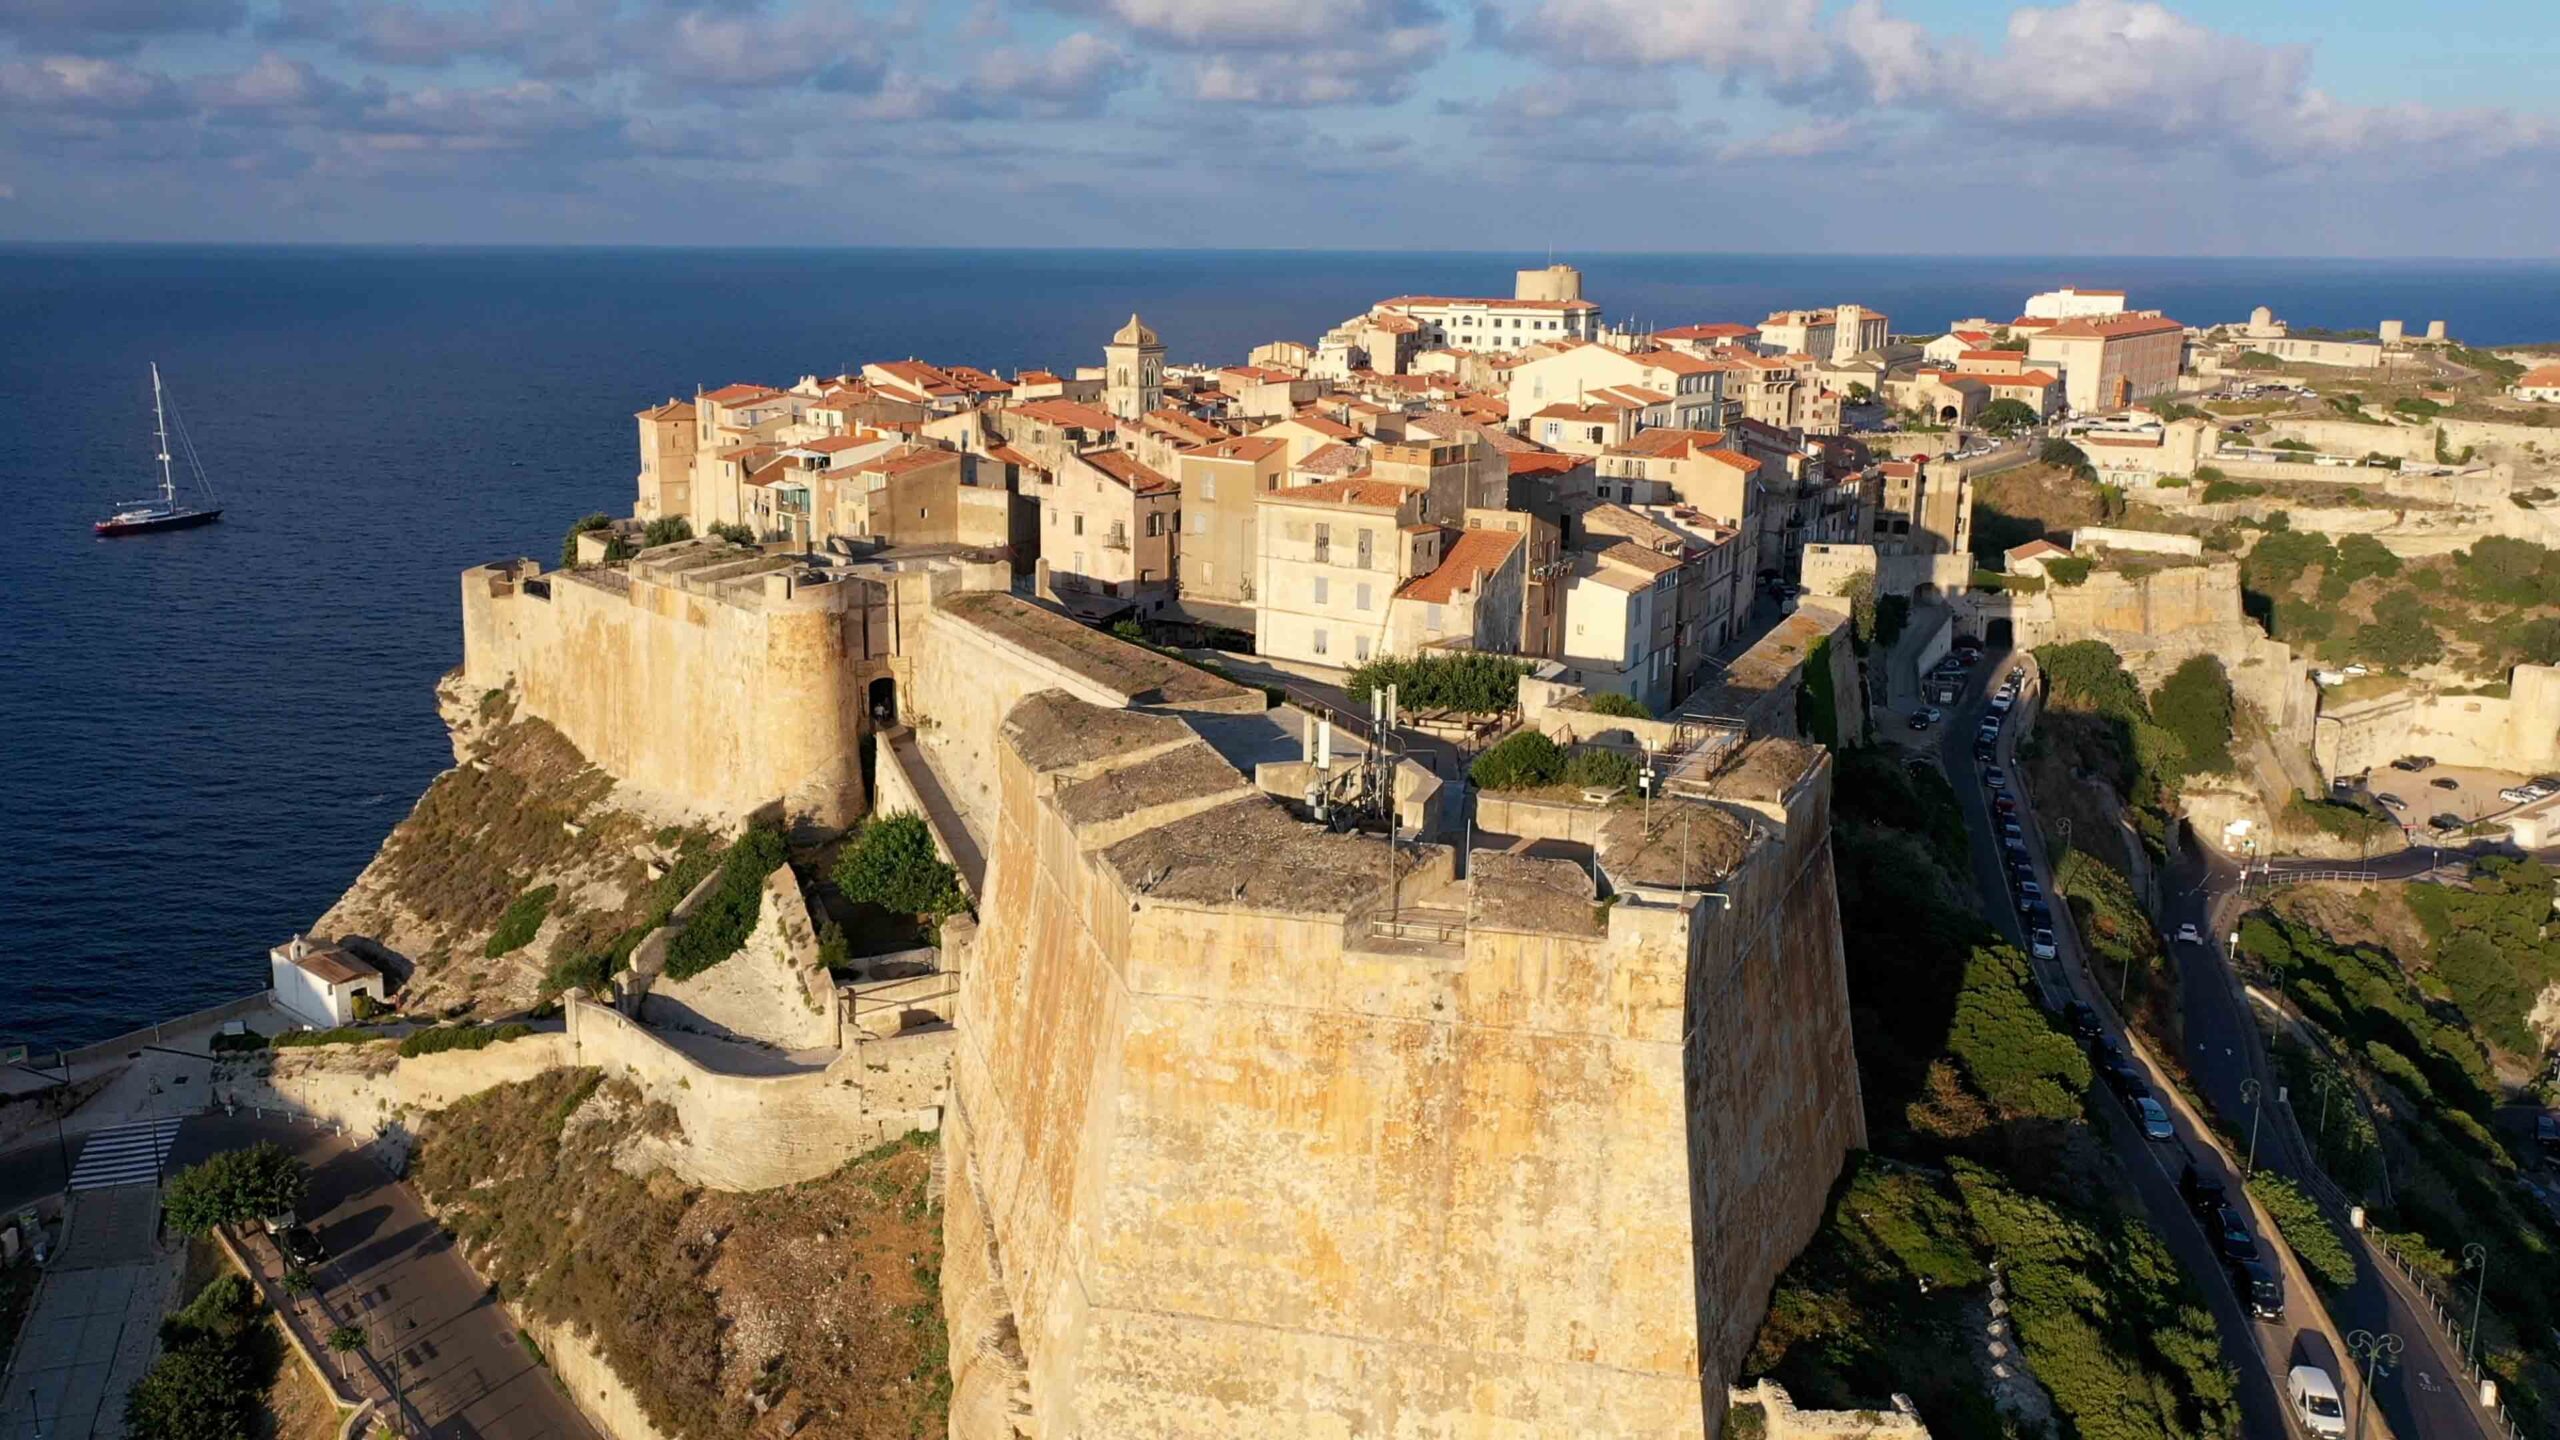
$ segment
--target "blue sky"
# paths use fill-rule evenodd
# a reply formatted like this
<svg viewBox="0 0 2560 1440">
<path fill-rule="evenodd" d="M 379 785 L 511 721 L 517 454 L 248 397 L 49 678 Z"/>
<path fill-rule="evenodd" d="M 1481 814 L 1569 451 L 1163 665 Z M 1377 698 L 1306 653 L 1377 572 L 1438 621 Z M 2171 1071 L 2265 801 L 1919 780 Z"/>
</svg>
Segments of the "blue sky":
<svg viewBox="0 0 2560 1440">
<path fill-rule="evenodd" d="M 2560 7 L 2479 0 L 2187 0 L 2054 0 L 727 0 L 0 0 L 0 239 L 738 244 L 916 244 L 2061 253 L 2560 255 Z"/>
</svg>

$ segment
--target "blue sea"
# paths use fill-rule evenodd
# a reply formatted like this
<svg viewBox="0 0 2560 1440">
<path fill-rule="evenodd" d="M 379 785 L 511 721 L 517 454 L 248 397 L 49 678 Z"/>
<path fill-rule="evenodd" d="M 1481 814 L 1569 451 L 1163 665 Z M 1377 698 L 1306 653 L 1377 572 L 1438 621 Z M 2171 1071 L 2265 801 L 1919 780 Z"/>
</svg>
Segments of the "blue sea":
<svg viewBox="0 0 2560 1440">
<path fill-rule="evenodd" d="M 111 248 L 0 248 L 0 492 L 9 497 L 0 550 L 0 1044 L 75 1045 L 261 986 L 266 948 L 324 911 L 450 756 L 430 688 L 459 658 L 457 571 L 503 554 L 552 555 L 573 518 L 631 503 L 635 408 L 734 380 L 778 381 L 909 355 L 1000 369 L 1097 363 L 1104 338 L 1134 309 L 1163 334 L 1174 359 L 1232 360 L 1269 338 L 1313 339 L 1331 323 L 1390 293 L 1506 293 L 1511 271 L 1544 255 L 1188 252 Z M 1887 310 L 1899 331 L 2015 314 L 2027 293 L 2065 283 L 2115 287 L 2191 322 L 2239 318 L 2262 302 L 2296 323 L 2344 328 L 2441 318 L 2473 344 L 2560 339 L 2560 265 L 2548 263 L 1608 255 L 1580 257 L 1588 294 L 1616 317 L 1665 326 L 1852 300 Z M 89 522 L 153 484 L 147 362 L 158 361 L 229 514 L 197 531 L 101 542 Z"/>
</svg>

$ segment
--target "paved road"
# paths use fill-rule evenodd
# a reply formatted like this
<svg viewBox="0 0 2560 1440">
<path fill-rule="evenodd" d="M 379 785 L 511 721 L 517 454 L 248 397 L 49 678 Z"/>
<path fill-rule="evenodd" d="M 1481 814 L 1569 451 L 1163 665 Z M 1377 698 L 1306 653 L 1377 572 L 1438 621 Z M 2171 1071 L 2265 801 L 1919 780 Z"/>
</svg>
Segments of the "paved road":
<svg viewBox="0 0 2560 1440">
<path fill-rule="evenodd" d="M 2274 1325 L 2259 1325 L 2246 1315 L 2223 1275 L 2214 1245 L 2190 1215 L 2175 1185 L 2179 1166 L 2189 1158 L 2236 1194 L 2239 1182 L 2172 1107 L 2181 1138 L 2174 1145 L 2148 1142 L 2111 1093 L 2093 1087 L 2089 1103 L 2093 1120 L 2114 1152 L 2150 1225 L 2194 1282 L 2215 1317 L 2226 1360 L 2238 1371 L 2240 1406 L 2247 1436 L 2289 1436 L 2282 1397 L 2284 1374 L 2296 1363 L 2316 1363 L 2335 1373 L 2343 1369 L 2329 1342 L 2316 1331 L 2302 1330 L 2305 1297 L 2298 1275 L 2287 1282 L 2288 1318 Z M 1969 688 L 1936 737 L 1938 756 L 1957 793 L 1970 836 L 1975 880 L 1988 916 L 2023 952 L 2028 949 L 2003 866 L 1981 767 L 1972 759 L 1975 729 L 1987 707 L 1986 685 L 2014 662 L 2006 653 L 1988 653 L 1969 677 Z M 2057 927 L 2058 959 L 2034 962 L 2039 983 L 2053 998 L 2080 996 L 2077 956 L 2065 927 Z M 2024 824 L 2032 860 L 2049 893 L 2051 872 L 2036 826 Z M 2014 725 L 2000 741 L 2000 762 L 2014 771 L 2008 749 Z M 2122 1027 L 2110 1022 L 2109 1030 L 2124 1049 Z M 2169 1088 L 2155 1075 L 2155 1093 Z"/>
<path fill-rule="evenodd" d="M 178 1269 L 177 1252 L 156 1243 L 158 1190 L 144 1184 L 79 1193 L 74 1201 L 64 1249 L 46 1273 L 0 1396 L 0 1440 L 84 1440 L 92 1435 L 120 1435 L 124 1398 L 155 1357 L 158 1323 L 171 1306 Z"/>
<path fill-rule="evenodd" d="M 428 1217 L 416 1197 L 365 1154 L 323 1129 L 280 1121 L 207 1115 L 186 1125 L 171 1159 L 178 1166 L 267 1138 L 290 1148 L 312 1166 L 312 1186 L 303 1211 L 332 1258 L 317 1271 L 322 1296 L 338 1319 L 373 1331 L 372 1354 L 387 1380 L 395 1373 L 417 1429 L 434 1440 L 595 1440 L 596 1435 L 544 1368 L 535 1364 L 517 1340 L 513 1326 L 446 1235 Z"/>
<path fill-rule="evenodd" d="M 2170 872 L 2169 927 L 2195 922 L 2208 943 L 2167 943 L 2180 971 L 2186 1061 L 2198 1087 L 2221 1114 L 2245 1126 L 2248 1111 L 2240 1093 L 2244 1081 L 2255 1078 L 2268 1098 L 2277 1095 L 2280 1082 L 2268 1065 L 2260 1032 L 2214 938 L 2235 922 L 2242 876 L 2240 866 L 2197 844 L 2183 844 Z M 2405 1347 L 2400 1373 L 2375 1385 L 2377 1403 L 2397 1432 L 2405 1436 L 2488 1437 L 2497 1433 L 2473 1402 L 2445 1336 L 2433 1329 L 2429 1312 L 2400 1276 L 2376 1266 L 2360 1246 L 2358 1283 L 2329 1303 L 2341 1327 L 2383 1330 L 2399 1335 Z M 2316 1172 L 2297 1131 L 2271 1112 L 2260 1129 L 2258 1162 L 2268 1170 L 2301 1179 Z M 2274 861 L 2263 867 L 2279 875 L 2357 868 L 2381 878 L 2408 879 L 2425 874 L 2435 861 L 2431 852 L 2416 849 L 2350 868 L 2333 861 Z M 2343 1229 L 2348 1218 L 2333 1205 L 2331 1219 Z"/>
</svg>

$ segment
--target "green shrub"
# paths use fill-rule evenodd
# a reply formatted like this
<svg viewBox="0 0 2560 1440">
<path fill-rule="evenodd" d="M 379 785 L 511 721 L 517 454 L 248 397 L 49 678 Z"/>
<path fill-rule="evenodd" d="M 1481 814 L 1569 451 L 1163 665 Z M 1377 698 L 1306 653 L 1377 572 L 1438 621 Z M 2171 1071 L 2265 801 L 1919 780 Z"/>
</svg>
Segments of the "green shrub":
<svg viewBox="0 0 2560 1440">
<path fill-rule="evenodd" d="M 2264 493 L 2264 486 L 2255 483 L 2234 481 L 2216 478 L 2207 482 L 2201 493 L 2201 501 L 2210 504 L 2220 504 L 2253 497 Z"/>
<path fill-rule="evenodd" d="M 2233 692 L 2220 659 L 2202 654 L 2183 662 L 2152 696 L 2151 707 L 2156 721 L 2180 740 L 2189 770 L 2210 773 L 2229 773 L 2234 766 L 2229 750 L 2234 720 Z"/>
<path fill-rule="evenodd" d="M 833 876 L 840 890 L 851 901 L 874 904 L 890 912 L 933 922 L 968 909 L 968 901 L 956 871 L 938 857 L 927 822 L 914 814 L 902 812 L 871 818 L 841 855 Z"/>
<path fill-rule="evenodd" d="M 1470 768 L 1470 777 L 1479 788 L 1490 790 L 1530 789 L 1554 783 L 1562 776 L 1565 762 L 1562 751 L 1543 733 L 1523 728 L 1481 753 Z"/>
<path fill-rule="evenodd" d="M 1803 662 L 1802 677 L 1797 696 L 1797 718 L 1799 729 L 1810 739 L 1836 749 L 1841 743 L 1835 680 L 1831 668 L 1832 637 L 1826 635 L 1814 644 Z"/>
<path fill-rule="evenodd" d="M 2047 559 L 2043 566 L 2046 578 L 2056 585 L 2074 587 L 2083 584 L 2094 570 L 2094 562 L 2086 557 L 2062 556 Z"/>
<path fill-rule="evenodd" d="M 610 528 L 613 522 L 611 517 L 600 512 L 587 515 L 575 523 L 564 538 L 561 554 L 560 567 L 564 569 L 573 568 L 578 564 L 578 540 L 581 535 Z"/>
<path fill-rule="evenodd" d="M 664 516 L 647 522 L 643 529 L 642 544 L 644 548 L 670 544 L 692 539 L 694 534 L 689 518 L 681 516 Z"/>
<path fill-rule="evenodd" d="M 755 531 L 744 523 L 715 523 L 708 527 L 708 534 L 735 544 L 753 547 L 759 543 Z"/>
<path fill-rule="evenodd" d="M 1563 783 L 1585 789 L 1636 789 L 1640 766 L 1635 758 L 1612 750 L 1585 747 L 1572 750 L 1565 763 L 1562 775 Z"/>
<path fill-rule="evenodd" d="M 556 886 L 546 885 L 519 894 L 502 914 L 498 924 L 484 946 L 484 956 L 495 958 L 520 948 L 531 940 L 538 931 L 556 894 Z"/>
<path fill-rule="evenodd" d="M 335 1027 L 321 1030 L 302 1030 L 283 1032 L 274 1037 L 270 1043 L 277 1049 L 365 1042 L 379 1037 L 369 1031 L 354 1027 Z"/>
<path fill-rule="evenodd" d="M 1640 701 L 1631 696 L 1610 692 L 1602 692 L 1588 696 L 1588 707 L 1592 712 L 1600 715 L 1623 718 L 1652 719 L 1652 711 Z"/>
<path fill-rule="evenodd" d="M 1480 715 L 1500 714 L 1517 708 L 1518 679 L 1532 668 L 1527 662 L 1501 656 L 1470 652 L 1449 652 L 1410 657 L 1379 656 L 1354 669 L 1345 686 L 1352 699 L 1366 704 L 1372 692 L 1389 684 L 1396 687 L 1399 710 L 1408 714 L 1441 711 Z"/>
<path fill-rule="evenodd" d="M 2092 1077 L 2088 1061 L 2071 1037 L 2055 1029 L 2032 995 L 2027 960 L 2011 946 L 1976 947 L 1965 971 L 1947 1047 L 1982 1093 L 2004 1116 L 2066 1121 L 2082 1116 L 2081 1095 Z"/>
<path fill-rule="evenodd" d="M 611 953 L 604 951 L 568 955 L 554 961 L 547 969 L 540 992 L 546 998 L 574 989 L 582 990 L 592 997 L 602 994 L 614 970 Z"/>
<path fill-rule="evenodd" d="M 398 1053 L 405 1058 L 455 1051 L 476 1051 L 494 1044 L 518 1040 L 534 1033 L 530 1026 L 520 1023 L 509 1023 L 501 1025 L 452 1026 L 430 1028 L 413 1032 L 401 1041 Z"/>
<path fill-rule="evenodd" d="M 254 1031 L 245 1031 L 239 1034 L 217 1034 L 211 1038 L 210 1049 L 215 1054 L 253 1052 L 266 1049 L 269 1043 L 268 1038 Z"/>
<path fill-rule="evenodd" d="M 244 1345 L 202 1340 L 162 1352 L 125 1397 L 125 1433 L 154 1440 L 248 1440 L 260 1408 L 256 1368 Z"/>
<path fill-rule="evenodd" d="M 760 917 L 763 880 L 785 862 L 786 848 L 779 830 L 758 826 L 747 831 L 721 858 L 718 881 L 674 934 L 667 947 L 664 974 L 672 980 L 683 980 L 706 970 L 741 949 Z"/>
<path fill-rule="evenodd" d="M 2324 1289 L 2334 1292 L 2342 1291 L 2355 1282 L 2356 1265 L 2342 1238 L 2313 1201 L 2292 1179 L 2264 1170 L 2247 1181 L 2248 1187 L 2271 1216 L 2284 1240 Z"/>
</svg>

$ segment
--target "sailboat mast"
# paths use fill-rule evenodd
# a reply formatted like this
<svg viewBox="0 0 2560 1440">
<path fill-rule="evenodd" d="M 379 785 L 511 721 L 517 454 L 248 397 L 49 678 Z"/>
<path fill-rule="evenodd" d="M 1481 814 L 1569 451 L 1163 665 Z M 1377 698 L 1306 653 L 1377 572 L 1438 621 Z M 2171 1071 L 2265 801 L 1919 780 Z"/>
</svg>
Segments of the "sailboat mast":
<svg viewBox="0 0 2560 1440">
<path fill-rule="evenodd" d="M 158 457 L 163 473 L 163 503 L 174 508 L 174 486 L 165 413 L 162 398 L 162 385 L 155 361 L 150 366 L 154 391 L 154 402 Z"/>
</svg>

